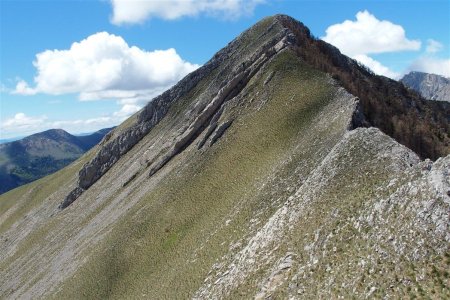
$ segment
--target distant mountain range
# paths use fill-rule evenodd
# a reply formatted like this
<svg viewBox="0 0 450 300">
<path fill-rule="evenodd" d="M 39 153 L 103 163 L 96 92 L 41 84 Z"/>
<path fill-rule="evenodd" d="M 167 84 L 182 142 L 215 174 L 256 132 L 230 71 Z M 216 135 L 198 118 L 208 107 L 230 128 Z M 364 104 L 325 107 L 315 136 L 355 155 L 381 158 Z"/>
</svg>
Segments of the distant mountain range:
<svg viewBox="0 0 450 300">
<path fill-rule="evenodd" d="M 112 128 L 106 128 L 85 136 L 74 136 L 61 129 L 52 129 L 23 138 L 19 140 L 0 144 L 0 193 L 3 193 L 21 185 L 35 180 L 52 173 L 64 167 L 75 160 L 99 142 Z"/>
<path fill-rule="evenodd" d="M 432 100 L 446 101 L 450 102 L 450 79 L 439 75 L 420 72 L 415 72 L 415 71 L 407 74 L 400 80 L 403 84 L 421 94 L 424 98 Z"/>
<path fill-rule="evenodd" d="M 11 142 L 19 140 L 25 137 L 23 136 L 19 136 L 21 137 L 17 137 L 2 139 L 0 139 L 0 144 L 8 143 Z"/>
</svg>

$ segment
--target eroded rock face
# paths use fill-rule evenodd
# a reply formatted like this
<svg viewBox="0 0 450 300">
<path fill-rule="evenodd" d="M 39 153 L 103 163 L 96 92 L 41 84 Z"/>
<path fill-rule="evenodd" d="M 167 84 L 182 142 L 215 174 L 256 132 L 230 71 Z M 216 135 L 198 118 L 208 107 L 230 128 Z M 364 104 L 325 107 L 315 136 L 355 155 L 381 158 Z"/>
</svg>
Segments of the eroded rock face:
<svg viewBox="0 0 450 300">
<path fill-rule="evenodd" d="M 209 62 L 180 81 L 177 85 L 151 101 L 138 113 L 136 122 L 129 127 L 122 130 L 118 129 L 112 136 L 108 135 L 100 144 L 100 149 L 92 160 L 85 164 L 79 172 L 78 186 L 66 197 L 59 207 L 63 209 L 72 203 L 87 189 L 106 173 L 118 160 L 144 137 L 167 113 L 171 106 L 195 87 L 197 83 L 209 75 L 222 64 L 226 63 L 235 53 L 237 47 L 241 47 L 239 38 L 238 38 L 216 54 Z M 176 140 L 170 150 L 165 153 L 155 162 L 151 164 L 149 173 L 150 177 L 166 164 L 170 159 L 181 151 L 208 125 L 212 118 L 220 109 L 224 102 L 238 95 L 248 82 L 268 60 L 294 42 L 295 37 L 285 28 L 267 42 L 263 44 L 247 59 L 235 59 L 231 67 L 234 71 L 227 75 L 216 95 L 197 116 L 194 116 L 194 120 L 189 126 Z M 266 30 L 272 30 L 272 26 Z"/>
<path fill-rule="evenodd" d="M 211 122 L 210 126 L 215 128 L 218 125 L 210 120 L 220 118 L 220 112 L 225 102 L 238 95 L 251 79 L 273 56 L 277 54 L 290 44 L 289 35 L 284 37 L 279 41 L 275 38 L 269 43 L 265 45 L 251 57 L 249 61 L 243 63 L 234 73 L 231 80 L 225 84 L 207 106 L 203 109 L 189 126 L 175 141 L 172 147 L 169 151 L 162 155 L 162 158 L 151 165 L 149 176 L 154 174 L 176 155 L 188 146 L 204 129 Z M 211 139 L 210 145 L 214 144 L 231 124 L 233 121 L 228 121 L 220 125 L 214 133 Z"/>
<path fill-rule="evenodd" d="M 231 120 L 229 120 L 219 125 L 217 129 L 211 137 L 210 146 L 214 144 L 225 132 L 231 125 L 233 121 Z"/>
<path fill-rule="evenodd" d="M 120 157 L 128 151 L 148 133 L 166 114 L 171 105 L 190 90 L 201 80 L 220 64 L 224 60 L 226 59 L 227 53 L 225 52 L 213 58 L 209 63 L 190 74 L 182 80 L 174 87 L 154 99 L 141 110 L 137 116 L 137 121 L 133 125 L 112 137 L 110 141 L 104 142 L 96 156 L 81 169 L 79 173 L 79 187 L 83 189 L 87 189 L 109 170 Z"/>
<path fill-rule="evenodd" d="M 67 207 L 75 201 L 84 191 L 85 190 L 78 186 L 72 190 L 66 197 L 64 201 L 58 206 L 59 209 L 63 209 Z"/>
</svg>

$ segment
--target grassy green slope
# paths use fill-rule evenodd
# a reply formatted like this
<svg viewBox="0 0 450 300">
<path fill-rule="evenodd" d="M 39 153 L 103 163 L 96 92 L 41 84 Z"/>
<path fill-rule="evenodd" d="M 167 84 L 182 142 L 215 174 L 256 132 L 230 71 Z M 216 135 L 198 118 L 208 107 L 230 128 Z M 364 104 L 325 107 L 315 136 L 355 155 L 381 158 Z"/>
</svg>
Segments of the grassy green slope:
<svg viewBox="0 0 450 300">
<path fill-rule="evenodd" d="M 141 194 L 133 198 L 128 195 L 130 188 L 120 189 L 128 168 L 137 165 L 149 146 L 155 143 L 163 143 L 168 138 L 167 133 L 175 126 L 183 125 L 185 111 L 196 100 L 209 98 L 215 95 L 206 89 L 222 83 L 221 75 L 226 77 L 236 60 L 244 59 L 265 41 L 271 39 L 278 31 L 265 32 L 269 19 L 254 26 L 250 31 L 240 35 L 240 41 L 246 45 L 237 44 L 231 45 L 233 55 L 239 46 L 240 56 L 235 55 L 227 60 L 230 64 L 215 70 L 176 103 L 172 107 L 167 115 L 147 136 L 144 140 L 133 148 L 111 171 L 87 192 L 74 206 L 79 205 L 77 209 L 67 210 L 61 213 L 55 209 L 71 189 L 75 186 L 77 173 L 83 164 L 90 160 L 101 148 L 95 148 L 67 168 L 53 175 L 0 196 L 0 238 L 4 241 L 0 245 L 0 267 L 4 276 L 0 276 L 1 293 L 10 297 L 24 296 L 36 297 L 47 293 L 76 268 L 88 255 L 89 247 L 84 247 L 86 243 L 96 243 L 106 233 L 109 225 L 114 223 L 124 212 L 121 206 L 125 203 L 123 197 L 132 200 L 130 206 L 141 198 Z M 111 140 L 136 122 L 136 116 L 132 116 L 114 131 Z M 53 275 L 54 269 L 65 270 L 62 275 Z"/>
<path fill-rule="evenodd" d="M 313 297 L 334 298 L 338 295 L 358 297 L 435 294 L 445 296 L 448 289 L 448 274 L 445 270 L 450 261 L 441 221 L 448 206 L 440 191 L 430 188 L 444 176 L 437 171 L 448 168 L 448 161 L 437 162 L 435 172 L 410 151 L 375 129 L 359 129 L 349 133 L 347 129 L 356 105 L 355 99 L 341 88 L 327 75 L 311 68 L 289 50 L 285 50 L 265 65 L 238 95 L 226 103 L 218 124 L 234 120 L 223 136 L 214 145 L 196 149 L 205 132 L 149 179 L 146 165 L 180 133 L 187 122 L 187 112 L 197 109 L 214 97 L 216 88 L 233 67 L 232 63 L 215 70 L 171 107 L 164 119 L 65 211 L 58 211 L 57 206 L 76 183 L 76 175 L 82 164 L 92 158 L 100 148 L 96 147 L 75 163 L 57 173 L 0 196 L 0 298 L 115 299 L 244 298 L 260 297 Z M 251 54 L 261 38 L 270 38 L 265 30 L 272 21 L 269 17 L 240 38 L 245 56 Z M 115 131 L 113 138 L 137 120 L 133 116 Z M 238 65 L 240 59 L 233 57 L 229 59 Z M 421 215 L 430 213 L 430 221 Z M 428 203 L 432 203 L 432 209 L 426 210 Z"/>
<path fill-rule="evenodd" d="M 179 165 L 171 172 L 115 225 L 115 229 L 95 250 L 89 260 L 74 276 L 68 280 L 56 297 L 76 298 L 81 294 L 87 298 L 119 298 L 132 297 L 170 298 L 191 296 L 200 285 L 213 263 L 228 251 L 229 244 L 245 235 L 256 213 L 266 218 L 284 201 L 292 187 L 298 184 L 344 134 L 354 104 L 348 99 L 339 105 L 333 102 L 339 89 L 330 85 L 330 79 L 325 75 L 310 69 L 289 52 L 285 52 L 274 60 L 243 92 L 243 98 L 231 103 L 225 118 L 240 115 L 220 142 L 204 152 L 198 152 L 192 146 L 177 158 Z M 342 108 L 342 115 L 322 127 L 318 119 L 324 111 L 329 113 L 334 108 Z M 266 87 L 262 83 L 274 71 L 274 77 Z M 268 102 L 261 107 L 263 99 Z M 131 193 L 130 198 L 136 197 Z"/>
</svg>

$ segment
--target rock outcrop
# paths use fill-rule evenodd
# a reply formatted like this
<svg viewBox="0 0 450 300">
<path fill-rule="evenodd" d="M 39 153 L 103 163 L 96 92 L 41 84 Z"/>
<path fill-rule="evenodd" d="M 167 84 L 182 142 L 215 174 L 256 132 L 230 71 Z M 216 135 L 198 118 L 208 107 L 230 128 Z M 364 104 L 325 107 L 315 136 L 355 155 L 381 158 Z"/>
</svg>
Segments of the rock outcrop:
<svg viewBox="0 0 450 300">
<path fill-rule="evenodd" d="M 137 143 L 164 117 L 171 105 L 188 92 L 201 80 L 211 73 L 218 65 L 224 61 L 229 54 L 227 50 L 231 49 L 226 49 L 218 53 L 214 58 L 205 65 L 188 75 L 173 87 L 161 95 L 152 100 L 136 115 L 136 119 L 130 127 L 124 128 L 117 128 L 113 134 L 105 139 L 100 143 L 100 149 L 93 159 L 84 165 L 79 172 L 78 186 L 65 199 L 60 208 L 64 208 L 69 205 L 102 176 L 127 152 Z"/>
<path fill-rule="evenodd" d="M 360 128 L 348 132 L 314 171 L 310 173 L 307 180 L 286 201 L 257 232 L 240 247 L 240 251 L 230 251 L 217 262 L 218 267 L 211 269 L 206 279 L 193 298 L 198 299 L 228 297 L 237 291 L 245 292 L 241 289 L 258 272 L 262 274 L 255 298 L 265 299 L 283 295 L 289 298 L 332 298 L 335 294 L 343 295 L 351 286 L 350 294 L 358 298 L 376 297 L 383 296 L 387 297 L 401 294 L 402 287 L 415 286 L 411 282 L 395 280 L 391 270 L 385 265 L 386 261 L 409 265 L 426 259 L 431 247 L 439 253 L 446 253 L 450 239 L 450 228 L 448 223 L 450 199 L 446 194 L 450 187 L 450 155 L 433 163 L 420 161 L 419 157 L 410 150 L 392 140 L 376 128 Z M 348 215 L 339 208 L 340 199 L 331 200 L 340 180 L 363 157 L 370 158 L 363 169 L 372 171 L 372 176 L 382 170 L 386 177 L 382 180 L 390 184 L 378 185 L 376 193 L 362 203 L 357 215 Z M 301 247 L 294 241 L 290 245 L 293 236 L 298 235 L 297 229 L 310 226 L 311 221 L 316 223 L 319 210 L 323 212 L 318 226 L 307 230 L 311 236 Z M 429 235 L 438 237 L 432 247 L 423 237 Z M 363 151 L 352 157 L 346 154 L 354 147 Z M 379 280 L 374 278 L 375 270 L 387 278 Z M 352 274 L 352 265 L 362 270 Z M 346 258 L 341 261 L 340 251 L 346 252 Z M 356 247 L 358 256 L 349 255 Z M 357 288 L 358 283 L 366 286 L 366 290 Z M 421 266 L 421 272 L 426 272 L 427 266 Z M 345 186 L 350 190 L 352 185 L 349 181 Z M 287 254 L 277 248 L 289 249 Z M 314 280 L 320 280 L 321 284 L 316 284 Z M 274 250 L 279 254 L 274 257 Z"/>
<path fill-rule="evenodd" d="M 217 94 L 205 108 L 196 116 L 194 120 L 184 132 L 176 138 L 170 150 L 163 154 L 159 160 L 150 165 L 149 177 L 154 174 L 176 155 L 188 146 L 208 125 L 214 128 L 218 125 L 214 122 L 210 122 L 212 118 L 217 119 L 221 117 L 219 112 L 226 101 L 230 100 L 241 92 L 242 90 L 252 78 L 261 68 L 266 63 L 275 55 L 281 51 L 287 46 L 292 44 L 293 36 L 287 35 L 280 40 L 276 39 L 271 40 L 268 44 L 263 45 L 258 51 L 251 56 L 249 60 L 244 62 L 238 66 L 237 70 L 233 72 L 231 80 L 223 83 L 224 85 Z M 232 121 L 228 121 L 218 127 L 216 131 L 207 130 L 209 134 L 214 133 L 211 139 L 211 144 L 217 141 L 226 129 L 231 125 Z"/>
<path fill-rule="evenodd" d="M 241 46 L 238 38 L 220 51 L 205 65 L 188 75 L 173 87 L 161 95 L 152 100 L 137 114 L 136 119 L 132 125 L 126 128 L 117 128 L 113 135 L 106 138 L 100 143 L 100 149 L 92 160 L 85 164 L 79 172 L 78 185 L 70 192 L 59 206 L 60 209 L 64 209 L 76 200 L 79 196 L 102 176 L 126 153 L 137 143 L 165 116 L 171 105 L 184 96 L 203 79 L 209 75 L 234 54 L 236 48 Z M 149 176 L 151 176 L 166 164 L 172 157 L 180 152 L 198 135 L 200 130 L 205 128 L 212 117 L 220 108 L 224 102 L 236 96 L 261 67 L 274 55 L 278 53 L 289 44 L 293 44 L 295 37 L 287 29 L 277 33 L 265 43 L 261 45 L 247 58 L 235 59 L 231 64 L 233 70 L 221 84 L 221 88 L 217 91 L 215 97 L 206 106 L 203 111 L 195 113 L 191 116 L 194 120 L 184 132 L 179 135 L 170 150 L 166 150 L 157 161 L 150 164 Z"/>
</svg>

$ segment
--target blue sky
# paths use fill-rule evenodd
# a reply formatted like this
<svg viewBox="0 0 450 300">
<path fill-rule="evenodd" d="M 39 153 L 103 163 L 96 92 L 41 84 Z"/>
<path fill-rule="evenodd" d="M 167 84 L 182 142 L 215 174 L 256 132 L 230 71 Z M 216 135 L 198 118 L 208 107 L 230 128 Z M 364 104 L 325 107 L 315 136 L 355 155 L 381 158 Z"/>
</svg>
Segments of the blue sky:
<svg viewBox="0 0 450 300">
<path fill-rule="evenodd" d="M 206 61 L 216 52 L 240 33 L 263 17 L 280 13 L 287 14 L 301 21 L 310 28 L 314 35 L 334 44 L 344 52 L 372 68 L 376 73 L 396 78 L 411 70 L 418 70 L 450 76 L 450 0 L 366 0 L 302 1 L 274 0 L 168 0 L 164 1 L 88 0 L 0 0 L 0 101 L 0 139 L 26 135 L 52 128 L 62 128 L 72 133 L 88 132 L 117 124 L 136 111 L 152 98 Z"/>
</svg>

